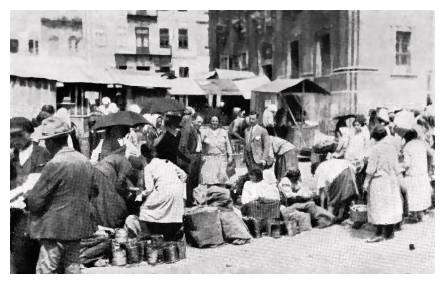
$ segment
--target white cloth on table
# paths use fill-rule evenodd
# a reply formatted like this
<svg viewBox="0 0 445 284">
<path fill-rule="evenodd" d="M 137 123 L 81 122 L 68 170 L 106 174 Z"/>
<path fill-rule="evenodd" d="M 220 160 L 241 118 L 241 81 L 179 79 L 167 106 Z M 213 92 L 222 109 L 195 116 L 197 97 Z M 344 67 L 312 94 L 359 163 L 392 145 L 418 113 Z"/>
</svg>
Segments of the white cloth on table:
<svg viewBox="0 0 445 284">
<path fill-rule="evenodd" d="M 246 204 L 252 201 L 256 200 L 260 198 L 272 200 L 280 200 L 279 192 L 276 186 L 272 186 L 263 180 L 255 183 L 251 181 L 247 181 L 244 185 L 242 194 L 241 199 L 242 204 Z"/>
<path fill-rule="evenodd" d="M 148 222 L 167 223 L 181 223 L 184 212 L 184 202 L 183 198 L 184 194 L 184 186 L 187 176 L 185 172 L 177 166 L 169 161 L 163 159 L 153 158 L 152 160 L 144 169 L 145 189 L 142 194 L 146 196 L 146 199 L 141 206 L 140 211 L 140 220 Z"/>
<path fill-rule="evenodd" d="M 427 146 L 425 142 L 419 139 L 414 139 L 407 143 L 403 149 L 404 163 L 406 170 L 405 176 L 403 180 L 403 186 L 406 190 L 409 211 L 421 211 L 431 207 L 431 199 L 432 189 L 428 178 L 427 155 Z"/>
</svg>

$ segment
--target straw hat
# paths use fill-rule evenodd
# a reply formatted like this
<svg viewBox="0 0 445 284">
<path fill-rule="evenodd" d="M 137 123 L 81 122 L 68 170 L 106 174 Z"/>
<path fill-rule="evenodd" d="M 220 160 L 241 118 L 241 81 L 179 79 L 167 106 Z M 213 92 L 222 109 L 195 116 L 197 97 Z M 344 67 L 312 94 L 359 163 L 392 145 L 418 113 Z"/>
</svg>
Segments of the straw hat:
<svg viewBox="0 0 445 284">
<path fill-rule="evenodd" d="M 72 129 L 65 121 L 58 117 L 50 117 L 42 121 L 42 125 L 41 137 L 38 138 L 41 140 L 48 139 L 57 137 L 65 135 L 68 135 L 72 130 Z"/>
</svg>

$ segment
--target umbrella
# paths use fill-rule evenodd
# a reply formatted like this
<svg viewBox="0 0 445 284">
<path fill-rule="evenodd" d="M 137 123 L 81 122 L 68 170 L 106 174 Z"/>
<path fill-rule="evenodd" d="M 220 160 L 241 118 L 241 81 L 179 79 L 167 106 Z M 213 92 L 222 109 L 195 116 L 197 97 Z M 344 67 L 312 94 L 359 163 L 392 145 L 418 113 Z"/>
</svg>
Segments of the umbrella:
<svg viewBox="0 0 445 284">
<path fill-rule="evenodd" d="M 94 128 L 95 130 L 115 126 L 125 126 L 132 127 L 144 124 L 148 124 L 148 122 L 142 115 L 129 111 L 121 111 L 119 112 L 103 116 L 97 118 Z"/>
<path fill-rule="evenodd" d="M 141 105 L 142 109 L 141 114 L 151 113 L 160 113 L 162 114 L 168 112 L 181 112 L 185 110 L 185 106 L 182 103 L 172 99 L 166 98 L 145 98 L 141 103 Z"/>
<path fill-rule="evenodd" d="M 334 117 L 333 119 L 340 119 L 338 120 L 342 119 L 347 120 L 345 119 L 353 118 L 357 117 L 357 114 L 349 114 L 345 115 L 339 115 Z"/>
</svg>

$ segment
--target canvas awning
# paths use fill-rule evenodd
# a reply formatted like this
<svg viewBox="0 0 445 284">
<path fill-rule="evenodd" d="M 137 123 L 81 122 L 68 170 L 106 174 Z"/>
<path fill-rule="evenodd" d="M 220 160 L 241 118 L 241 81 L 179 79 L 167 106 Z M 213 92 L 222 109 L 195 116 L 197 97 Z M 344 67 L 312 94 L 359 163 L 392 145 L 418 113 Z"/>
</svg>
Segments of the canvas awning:
<svg viewBox="0 0 445 284">
<path fill-rule="evenodd" d="M 157 75 L 148 74 L 144 71 L 130 71 L 114 69 L 107 70 L 110 75 L 112 79 L 112 84 L 119 84 L 129 86 L 148 88 L 170 88 L 170 86 L 167 79 L 161 77 Z"/>
<path fill-rule="evenodd" d="M 251 78 L 257 76 L 252 72 L 248 71 L 230 70 L 224 69 L 220 69 L 216 68 L 215 70 L 208 73 L 204 76 L 204 79 L 224 79 L 235 80 Z"/>
<path fill-rule="evenodd" d="M 39 78 L 58 81 L 66 83 L 87 83 L 108 84 L 112 83 L 112 79 L 104 69 L 94 67 L 88 64 L 84 60 L 78 59 L 67 59 L 30 56 L 13 56 L 10 57 L 10 75 L 26 78 Z"/>
<path fill-rule="evenodd" d="M 170 79 L 166 80 L 166 82 L 170 87 L 169 93 L 172 95 L 176 95 L 197 96 L 201 95 L 204 96 L 208 93 L 204 91 L 194 79 L 188 78 L 178 78 L 174 79 Z"/>
<path fill-rule="evenodd" d="M 237 88 L 241 93 L 245 99 L 250 99 L 252 90 L 266 84 L 270 83 L 270 79 L 266 76 L 262 75 L 264 76 L 257 76 L 252 78 L 240 80 L 233 81 L 233 82 Z"/>
<path fill-rule="evenodd" d="M 65 58 L 55 58 L 32 56 L 21 56 L 11 55 L 10 60 L 10 75 L 25 78 L 38 78 L 57 81 L 65 83 L 81 83 L 104 84 L 117 84 L 129 86 L 149 88 L 170 88 L 169 84 L 165 78 L 143 71 L 126 71 L 115 69 L 106 69 L 93 66 L 95 65 L 88 64 L 85 60 L 74 58 L 69 59 Z"/>
<path fill-rule="evenodd" d="M 254 92 L 261 93 L 269 93 L 292 92 L 302 92 L 315 93 L 328 94 L 330 93 L 318 85 L 314 82 L 308 79 L 277 79 L 269 83 L 259 87 L 253 90 Z"/>
</svg>

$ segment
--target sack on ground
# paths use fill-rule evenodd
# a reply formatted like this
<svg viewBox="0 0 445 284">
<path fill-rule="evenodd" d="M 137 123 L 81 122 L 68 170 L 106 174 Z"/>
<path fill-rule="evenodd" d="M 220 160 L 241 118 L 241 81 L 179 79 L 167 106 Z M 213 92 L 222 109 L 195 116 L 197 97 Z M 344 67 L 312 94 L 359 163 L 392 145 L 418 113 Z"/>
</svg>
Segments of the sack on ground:
<svg viewBox="0 0 445 284">
<path fill-rule="evenodd" d="M 220 210 L 221 219 L 221 223 L 223 234 L 224 239 L 226 242 L 239 244 L 248 242 L 251 238 L 247 227 L 244 222 L 233 210 L 228 209 L 226 210 Z"/>
<path fill-rule="evenodd" d="M 184 218 L 184 225 L 187 241 L 189 243 L 193 246 L 201 248 L 206 247 L 211 247 L 220 245 L 224 243 L 221 224 L 220 219 L 220 213 L 218 209 L 214 207 L 194 207 L 185 213 Z"/>
</svg>

